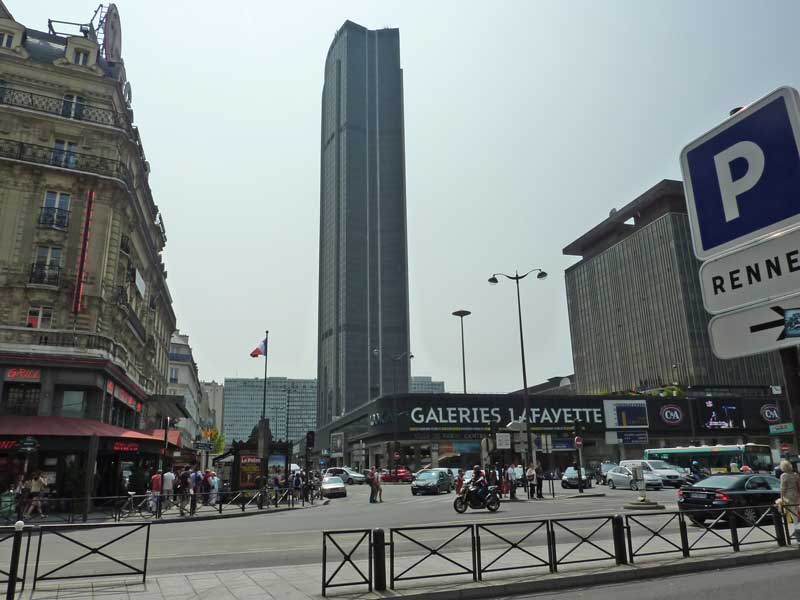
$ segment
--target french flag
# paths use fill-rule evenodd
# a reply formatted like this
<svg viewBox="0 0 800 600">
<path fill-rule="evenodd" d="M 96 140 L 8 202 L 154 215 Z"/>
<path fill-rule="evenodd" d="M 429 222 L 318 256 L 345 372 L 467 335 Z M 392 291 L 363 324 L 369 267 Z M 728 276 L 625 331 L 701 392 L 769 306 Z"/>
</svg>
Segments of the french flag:
<svg viewBox="0 0 800 600">
<path fill-rule="evenodd" d="M 254 350 L 250 354 L 250 356 L 255 358 L 262 355 L 266 356 L 267 352 L 267 338 L 264 338 Z"/>
</svg>

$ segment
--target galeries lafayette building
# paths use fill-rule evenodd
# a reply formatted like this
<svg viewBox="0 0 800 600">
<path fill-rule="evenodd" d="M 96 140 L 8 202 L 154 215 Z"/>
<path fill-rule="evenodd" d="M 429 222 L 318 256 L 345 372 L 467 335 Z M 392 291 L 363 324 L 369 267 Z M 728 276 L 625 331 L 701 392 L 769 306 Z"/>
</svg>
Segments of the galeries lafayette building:
<svg viewBox="0 0 800 600">
<path fill-rule="evenodd" d="M 687 446 L 693 443 L 717 444 L 764 443 L 777 448 L 783 440 L 769 434 L 769 426 L 783 422 L 782 398 L 757 398 L 710 396 L 682 397 L 564 396 L 533 395 L 530 399 L 528 418 L 537 455 L 543 463 L 568 465 L 574 460 L 574 427 L 584 429 L 584 460 L 596 462 L 639 457 L 647 447 Z M 456 467 L 470 466 L 481 461 L 481 441 L 493 431 L 505 432 L 509 423 L 523 419 L 526 413 L 524 396 L 516 394 L 398 394 L 379 397 L 317 431 L 315 450 L 324 465 L 391 466 L 398 463 L 415 469 L 425 465 Z M 505 462 L 519 461 L 523 434 L 513 434 L 511 448 L 502 452 L 500 458 Z"/>
</svg>

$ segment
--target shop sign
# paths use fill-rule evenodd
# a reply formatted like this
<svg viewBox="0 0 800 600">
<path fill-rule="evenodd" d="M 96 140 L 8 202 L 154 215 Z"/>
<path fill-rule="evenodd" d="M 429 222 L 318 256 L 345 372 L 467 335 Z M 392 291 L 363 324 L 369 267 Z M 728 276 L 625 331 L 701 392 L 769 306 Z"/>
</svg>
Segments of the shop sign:
<svg viewBox="0 0 800 600">
<path fill-rule="evenodd" d="M 139 444 L 134 442 L 120 442 L 118 441 L 113 444 L 112 450 L 116 452 L 139 452 Z"/>
<path fill-rule="evenodd" d="M 673 426 L 678 426 L 683 422 L 684 416 L 683 410 L 680 406 L 673 404 L 668 404 L 661 407 L 659 414 L 661 419 L 666 425 Z"/>
<path fill-rule="evenodd" d="M 119 400 L 131 408 L 138 412 L 142 411 L 141 410 L 141 403 L 136 400 L 132 395 L 123 388 L 117 385 L 114 391 L 114 396 Z"/>
<path fill-rule="evenodd" d="M 778 407 L 774 404 L 766 404 L 760 407 L 760 414 L 764 421 L 771 425 L 774 424 L 780 423 L 781 419 L 781 415 Z"/>
<path fill-rule="evenodd" d="M 19 445 L 18 451 L 21 452 L 32 453 L 37 451 L 39 446 L 38 441 L 33 436 L 27 436 L 22 439 Z"/>
<path fill-rule="evenodd" d="M 0 451 L 5 450 L 11 450 L 16 449 L 19 444 L 18 440 L 0 440 Z"/>
<path fill-rule="evenodd" d="M 776 424 L 769 425 L 769 431 L 770 435 L 776 435 L 789 434 L 794 433 L 794 427 L 793 423 L 780 423 Z"/>
<path fill-rule="evenodd" d="M 39 382 L 41 378 L 41 369 L 25 368 L 11 368 L 6 371 L 6 381 L 33 382 Z"/>
<path fill-rule="evenodd" d="M 464 426 L 489 424 L 493 422 L 505 424 L 509 422 L 524 420 L 526 415 L 525 410 L 519 411 L 512 407 L 503 409 L 499 407 L 425 407 L 416 406 L 410 412 L 412 424 L 429 426 L 436 425 L 449 425 Z M 534 407 L 527 413 L 531 426 L 562 426 L 569 425 L 579 422 L 590 424 L 603 425 L 603 411 L 599 408 L 543 407 Z"/>
<path fill-rule="evenodd" d="M 112 380 L 108 380 L 106 386 L 106 392 L 109 394 L 113 394 L 114 390 L 114 383 Z"/>
<path fill-rule="evenodd" d="M 647 431 L 625 431 L 623 432 L 617 432 L 617 436 L 620 444 L 625 445 L 645 445 L 649 443 L 649 436 Z"/>
</svg>

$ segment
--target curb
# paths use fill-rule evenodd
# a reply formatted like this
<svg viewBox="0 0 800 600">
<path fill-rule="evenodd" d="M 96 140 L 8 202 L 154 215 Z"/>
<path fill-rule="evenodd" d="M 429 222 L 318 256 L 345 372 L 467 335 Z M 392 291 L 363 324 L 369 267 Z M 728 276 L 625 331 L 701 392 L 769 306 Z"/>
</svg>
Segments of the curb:
<svg viewBox="0 0 800 600">
<path fill-rule="evenodd" d="M 698 559 L 666 565 L 656 565 L 638 568 L 634 566 L 622 570 L 592 574 L 588 586 L 586 573 L 561 577 L 540 579 L 531 581 L 490 585 L 452 590 L 430 591 L 408 594 L 387 593 L 384 597 L 396 597 L 411 600 L 470 600 L 486 598 L 496 598 L 526 594 L 537 594 L 577 588 L 585 588 L 624 583 L 645 579 L 649 579 L 688 574 L 706 571 L 772 563 L 782 561 L 800 559 L 800 552 L 795 546 L 777 551 L 747 555 L 717 557 L 706 559 Z"/>
</svg>

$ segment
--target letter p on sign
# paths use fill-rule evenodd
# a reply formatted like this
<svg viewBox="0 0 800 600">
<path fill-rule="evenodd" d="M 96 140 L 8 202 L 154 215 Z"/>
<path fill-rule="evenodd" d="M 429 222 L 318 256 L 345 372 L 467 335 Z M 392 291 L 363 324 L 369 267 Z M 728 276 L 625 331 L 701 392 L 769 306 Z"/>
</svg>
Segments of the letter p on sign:
<svg viewBox="0 0 800 600">
<path fill-rule="evenodd" d="M 695 254 L 702 261 L 763 238 L 774 232 L 800 223 L 800 97 L 796 90 L 784 87 L 753 103 L 688 145 L 681 153 L 681 163 Z"/>
</svg>

